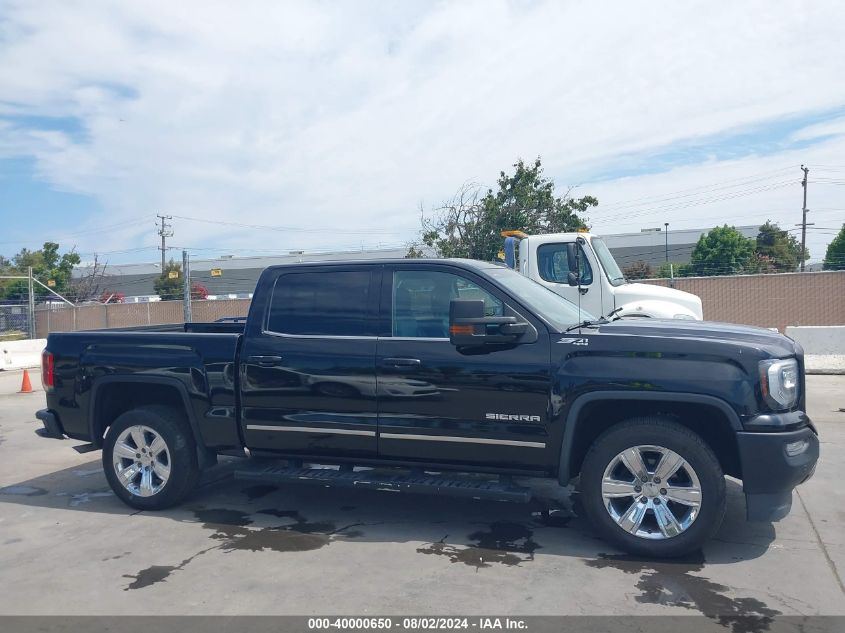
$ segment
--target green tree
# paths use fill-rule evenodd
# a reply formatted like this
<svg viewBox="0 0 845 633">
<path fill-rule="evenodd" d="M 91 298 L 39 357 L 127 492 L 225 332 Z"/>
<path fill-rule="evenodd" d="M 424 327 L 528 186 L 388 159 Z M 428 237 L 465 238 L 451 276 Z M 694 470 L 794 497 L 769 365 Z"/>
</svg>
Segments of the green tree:
<svg viewBox="0 0 845 633">
<path fill-rule="evenodd" d="M 404 258 L 423 258 L 426 256 L 426 252 L 421 246 L 418 242 L 416 243 L 412 243 L 408 245 L 408 250 Z"/>
<path fill-rule="evenodd" d="M 770 256 L 755 252 L 753 257 L 745 267 L 744 272 L 751 274 L 770 274 L 785 271 L 778 270 L 776 260 Z"/>
<path fill-rule="evenodd" d="M 827 247 L 826 253 L 823 266 L 824 270 L 845 270 L 845 222 L 840 231 Z"/>
<path fill-rule="evenodd" d="M 599 203 L 593 196 L 585 196 L 574 200 L 567 193 L 556 197 L 554 182 L 543 175 L 541 159 L 537 158 L 531 165 L 521 160 L 515 162 L 513 174 L 500 173 L 497 191 L 490 189 L 483 196 L 479 187 L 471 183 L 464 184 L 454 197 L 428 215 L 422 213 L 421 243 L 410 247 L 408 256 L 420 255 L 421 244 L 433 249 L 441 257 L 464 257 L 489 261 L 495 258 L 502 247 L 501 230 L 521 230 L 531 234 L 571 231 L 587 227 L 581 215 Z"/>
<path fill-rule="evenodd" d="M 59 244 L 52 242 L 45 242 L 41 249 L 33 251 L 24 248 L 13 257 L 11 261 L 5 258 L 0 258 L 0 269 L 7 275 L 27 275 L 30 266 L 33 270 L 33 276 L 46 286 L 53 282 L 50 287 L 59 294 L 70 294 L 73 267 L 81 262 L 79 255 L 72 250 L 63 254 L 59 253 L 60 248 Z M 23 281 L 12 281 L 0 286 L 0 297 L 10 297 L 25 296 L 27 291 L 27 283 Z M 36 285 L 35 294 L 41 297 L 49 294 L 43 287 Z"/>
<path fill-rule="evenodd" d="M 12 291 L 13 287 L 17 290 L 17 283 L 12 280 L 8 280 L 0 279 L 0 299 L 8 299 L 12 297 L 13 293 Z M 0 255 L 0 275 L 15 275 L 19 274 L 17 270 L 14 269 L 12 261 Z"/>
<path fill-rule="evenodd" d="M 167 264 L 161 276 L 154 281 L 154 291 L 160 296 L 162 300 L 174 300 L 182 298 L 184 295 L 182 273 L 181 266 L 171 259 Z M 172 272 L 177 274 L 171 277 Z"/>
<path fill-rule="evenodd" d="M 755 253 L 755 241 L 745 237 L 735 228 L 726 225 L 712 229 L 706 234 L 701 236 L 692 253 L 690 264 L 693 275 L 706 276 L 739 274 L 747 271 L 748 266 L 753 261 Z"/>
<path fill-rule="evenodd" d="M 657 278 L 684 277 L 694 276 L 694 273 L 690 264 L 671 263 L 665 262 L 660 264 L 654 276 Z"/>
<path fill-rule="evenodd" d="M 760 265 L 760 272 L 794 272 L 802 261 L 808 259 L 809 253 L 805 251 L 802 258 L 801 246 L 796 237 L 781 229 L 779 225 L 768 220 L 767 222 L 759 227 L 759 232 L 756 239 L 756 251 Z"/>
</svg>

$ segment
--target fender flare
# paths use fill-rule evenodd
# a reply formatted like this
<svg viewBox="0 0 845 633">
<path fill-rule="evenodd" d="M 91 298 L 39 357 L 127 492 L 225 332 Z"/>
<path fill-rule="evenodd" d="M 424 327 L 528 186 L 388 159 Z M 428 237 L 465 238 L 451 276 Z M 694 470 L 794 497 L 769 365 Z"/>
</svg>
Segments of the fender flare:
<svg viewBox="0 0 845 633">
<path fill-rule="evenodd" d="M 104 376 L 95 380 L 92 388 L 88 423 L 91 442 L 98 447 L 102 446 L 103 438 L 96 435 L 94 429 L 97 416 L 99 403 L 98 394 L 101 387 L 110 384 L 118 383 L 151 384 L 162 385 L 175 388 L 181 398 L 188 421 L 198 448 L 205 449 L 206 447 L 197 422 L 186 387 L 182 382 L 174 378 L 157 376 L 114 375 L 110 376 Z"/>
<path fill-rule="evenodd" d="M 708 395 L 682 392 L 607 391 L 593 391 L 577 397 L 568 411 L 562 440 L 558 473 L 558 481 L 562 486 L 566 486 L 571 478 L 570 473 L 574 440 L 579 425 L 581 421 L 579 417 L 582 410 L 585 406 L 593 402 L 611 400 L 626 400 L 657 401 L 690 404 L 701 404 L 717 408 L 724 413 L 734 431 L 738 432 L 743 430 L 742 424 L 736 411 L 725 401 L 717 397 Z"/>
</svg>

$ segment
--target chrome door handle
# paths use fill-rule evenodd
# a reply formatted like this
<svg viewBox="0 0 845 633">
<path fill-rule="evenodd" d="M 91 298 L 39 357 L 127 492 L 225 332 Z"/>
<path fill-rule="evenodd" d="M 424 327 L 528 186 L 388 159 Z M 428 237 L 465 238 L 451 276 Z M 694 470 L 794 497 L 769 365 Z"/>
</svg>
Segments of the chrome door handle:
<svg viewBox="0 0 845 633">
<path fill-rule="evenodd" d="M 281 356 L 267 355 L 255 355 L 247 357 L 247 362 L 257 364 L 261 366 L 270 366 L 280 364 L 283 360 Z"/>
<path fill-rule="evenodd" d="M 421 365 L 421 360 L 414 358 L 385 358 L 381 361 L 383 365 L 391 367 L 416 367 Z"/>
</svg>

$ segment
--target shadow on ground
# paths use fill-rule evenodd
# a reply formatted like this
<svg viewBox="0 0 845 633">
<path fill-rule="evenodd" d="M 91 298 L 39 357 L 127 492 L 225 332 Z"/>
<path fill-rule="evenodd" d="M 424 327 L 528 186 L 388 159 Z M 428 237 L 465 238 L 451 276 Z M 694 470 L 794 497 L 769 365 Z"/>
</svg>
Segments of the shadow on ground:
<svg viewBox="0 0 845 633">
<path fill-rule="evenodd" d="M 701 552 L 684 560 L 658 561 L 641 560 L 616 552 L 592 533 L 589 525 L 579 514 L 577 494 L 573 505 L 541 499 L 526 505 L 366 490 L 327 488 L 293 484 L 281 486 L 234 481 L 231 473 L 239 461 L 228 461 L 207 472 L 197 491 L 180 507 L 157 513 L 143 513 L 167 521 L 198 524 L 208 534 L 208 545 L 169 565 L 155 565 L 127 575 L 126 591 L 142 589 L 162 581 L 189 566 L 194 559 L 214 550 L 226 553 L 238 551 L 297 552 L 317 550 L 338 542 L 412 543 L 419 556 L 442 558 L 444 565 L 472 566 L 478 573 L 495 566 L 529 567 L 537 554 L 568 557 L 591 568 L 610 569 L 638 576 L 636 601 L 680 607 L 721 618 L 737 632 L 758 629 L 741 624 L 747 616 L 764 620 L 780 613 L 755 599 L 728 597 L 729 589 L 703 576 L 708 566 L 753 559 L 765 553 L 775 534 L 772 524 L 749 524 L 744 521 L 744 501 L 738 484 L 728 481 L 728 514 L 719 535 Z M 68 511 L 125 515 L 130 522 L 139 512 L 125 506 L 110 492 L 97 459 L 85 464 L 0 487 L 0 503 Z M 104 553 L 104 560 L 123 556 L 124 552 Z"/>
<path fill-rule="evenodd" d="M 462 538 L 455 525 L 486 525 L 493 533 L 476 530 L 467 538 L 482 549 L 507 552 L 509 543 L 521 543 L 513 550 L 522 561 L 541 549 L 544 554 L 594 557 L 596 551 L 613 551 L 593 534 L 588 523 L 580 516 L 577 494 L 573 496 L 573 503 L 541 497 L 527 505 L 512 503 L 367 490 L 321 487 L 306 484 L 272 485 L 235 481 L 231 475 L 241 460 L 228 460 L 205 473 L 197 490 L 180 507 L 156 513 L 144 513 L 171 520 L 246 527 L 312 534 L 339 535 L 368 541 L 429 542 L 430 546 L 424 553 L 442 552 L 446 556 L 461 546 L 444 544 Z M 98 459 L 87 463 L 0 487 L 0 503 L 98 513 L 133 515 L 140 513 L 121 503 L 108 487 Z M 723 527 L 707 547 L 707 564 L 721 564 L 756 558 L 764 553 L 776 535 L 772 524 L 746 523 L 744 501 L 739 483 L 728 480 L 728 510 Z M 438 540 L 430 541 L 433 526 L 440 526 L 433 533 L 445 532 Z M 320 521 L 313 525 L 305 516 L 320 516 Z M 542 543 L 536 542 L 535 531 L 545 536 Z M 504 563 L 519 564 L 515 559 L 505 557 Z M 351 527 L 337 528 L 356 523 L 354 534 Z M 285 527 L 274 528 L 280 521 Z"/>
</svg>

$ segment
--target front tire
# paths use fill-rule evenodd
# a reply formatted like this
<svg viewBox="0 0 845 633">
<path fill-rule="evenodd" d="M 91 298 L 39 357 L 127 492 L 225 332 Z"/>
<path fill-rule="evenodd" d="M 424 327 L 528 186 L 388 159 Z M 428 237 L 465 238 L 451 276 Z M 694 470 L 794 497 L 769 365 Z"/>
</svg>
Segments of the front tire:
<svg viewBox="0 0 845 633">
<path fill-rule="evenodd" d="M 696 433 L 670 419 L 657 415 L 630 419 L 609 429 L 594 442 L 584 459 L 581 475 L 582 502 L 587 516 L 605 539 L 627 552 L 650 558 L 667 558 L 683 556 L 699 549 L 718 529 L 724 517 L 726 502 L 724 473 L 713 451 Z"/>
<path fill-rule="evenodd" d="M 187 422 L 181 414 L 173 408 L 161 406 L 150 406 L 133 409 L 122 414 L 111 425 L 105 437 L 102 452 L 103 468 L 109 484 L 116 495 L 129 506 L 141 510 L 160 510 L 177 504 L 183 500 L 195 486 L 200 474 L 195 440 Z"/>
</svg>

